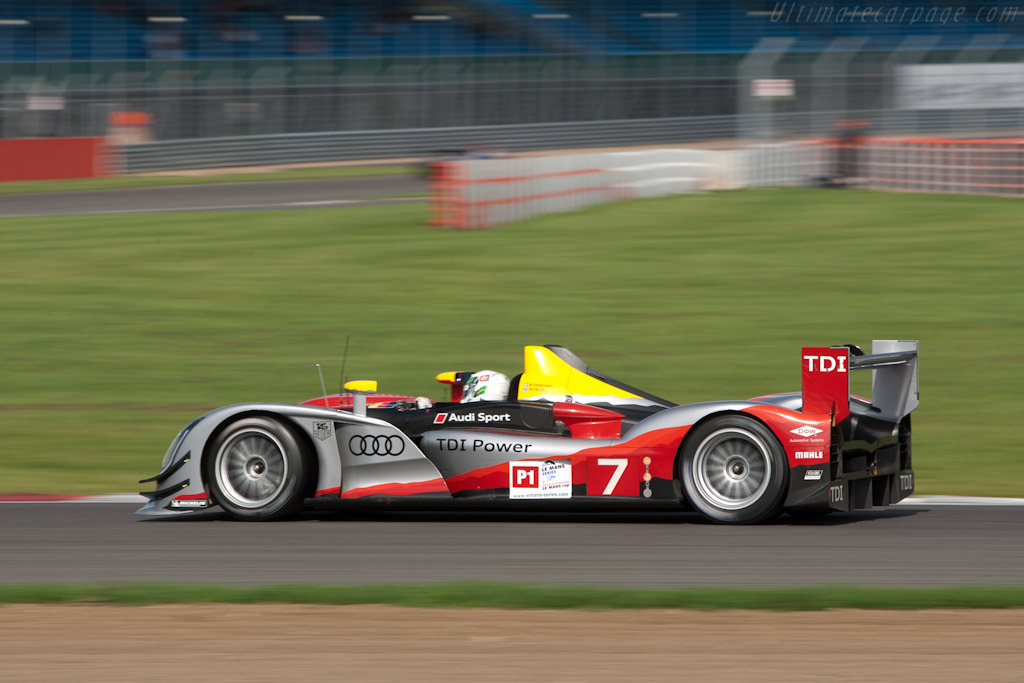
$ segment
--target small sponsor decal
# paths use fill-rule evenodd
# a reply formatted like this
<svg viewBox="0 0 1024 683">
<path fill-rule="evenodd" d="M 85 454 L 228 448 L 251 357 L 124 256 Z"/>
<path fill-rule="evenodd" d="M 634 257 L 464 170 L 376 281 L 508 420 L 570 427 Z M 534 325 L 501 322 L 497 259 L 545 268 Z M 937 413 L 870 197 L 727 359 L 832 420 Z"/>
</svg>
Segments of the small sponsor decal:
<svg viewBox="0 0 1024 683">
<path fill-rule="evenodd" d="M 829 373 L 833 372 L 842 373 L 847 373 L 846 362 L 847 358 L 843 355 L 831 356 L 833 355 L 804 355 L 803 360 L 807 362 L 807 369 L 811 372 L 818 372 Z"/>
<path fill-rule="evenodd" d="M 482 424 L 499 423 L 512 423 L 512 418 L 510 413 L 490 413 L 481 411 L 479 412 L 453 413 L 438 413 L 433 420 L 433 424 L 458 423 L 478 423 Z"/>
<path fill-rule="evenodd" d="M 909 491 L 914 489 L 914 485 L 913 474 L 902 474 L 899 476 L 900 488 L 901 492 L 904 491 Z"/>
<path fill-rule="evenodd" d="M 349 450 L 355 456 L 399 456 L 404 450 L 405 445 L 403 438 L 398 435 L 361 435 L 357 434 L 350 437 L 348 444 Z"/>
<path fill-rule="evenodd" d="M 494 422 L 501 423 L 507 423 L 511 422 L 511 415 L 507 413 L 493 414 L 482 412 L 477 413 L 455 414 L 449 414 L 448 422 L 478 422 L 486 424 Z"/>
<path fill-rule="evenodd" d="M 804 479 L 806 481 L 820 481 L 823 475 L 823 470 L 808 470 L 805 472 Z"/>
<path fill-rule="evenodd" d="M 517 443 L 512 441 L 493 441 L 482 439 L 438 439 L 436 443 L 441 452 L 492 452 L 527 453 L 532 444 Z"/>
<path fill-rule="evenodd" d="M 549 460 L 547 461 L 513 461 L 509 463 L 509 499 L 533 499 L 572 498 L 572 468 L 569 460 Z"/>
<path fill-rule="evenodd" d="M 830 503 L 841 503 L 844 499 L 844 487 L 841 485 L 834 485 L 829 487 L 828 494 Z"/>
<path fill-rule="evenodd" d="M 805 425 L 798 428 L 791 430 L 790 429 L 791 433 L 796 434 L 800 436 L 806 437 L 810 437 L 818 434 L 822 432 L 823 430 L 813 427 L 809 425 Z"/>
<path fill-rule="evenodd" d="M 176 500 L 178 499 L 170 501 L 170 507 L 182 509 L 185 508 L 206 508 L 210 501 L 203 499 L 186 499 Z"/>
<path fill-rule="evenodd" d="M 313 423 L 313 434 L 316 439 L 323 441 L 327 439 L 331 436 L 331 422 L 324 422 L 318 421 Z"/>
<path fill-rule="evenodd" d="M 795 454 L 795 458 L 798 460 L 806 459 L 817 460 L 824 458 L 824 451 L 796 451 Z"/>
</svg>

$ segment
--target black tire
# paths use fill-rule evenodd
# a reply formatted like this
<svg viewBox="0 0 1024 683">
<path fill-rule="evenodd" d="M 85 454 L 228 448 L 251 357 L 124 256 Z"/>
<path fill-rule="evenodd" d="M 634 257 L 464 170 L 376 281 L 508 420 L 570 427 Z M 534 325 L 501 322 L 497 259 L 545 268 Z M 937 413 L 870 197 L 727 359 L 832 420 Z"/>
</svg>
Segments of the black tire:
<svg viewBox="0 0 1024 683">
<path fill-rule="evenodd" d="M 295 516 L 302 511 L 304 498 L 308 495 L 312 468 L 299 440 L 288 426 L 275 418 L 255 416 L 241 419 L 228 425 L 213 442 L 205 460 L 205 476 L 213 498 L 229 514 L 239 520 L 252 521 L 273 521 Z"/>
<path fill-rule="evenodd" d="M 772 519 L 780 514 L 788 487 L 789 472 L 788 461 L 782 446 L 772 432 L 755 419 L 741 415 L 723 415 L 704 422 L 686 437 L 680 463 L 680 477 L 689 501 L 694 508 L 708 518 L 718 523 L 752 524 Z"/>
</svg>

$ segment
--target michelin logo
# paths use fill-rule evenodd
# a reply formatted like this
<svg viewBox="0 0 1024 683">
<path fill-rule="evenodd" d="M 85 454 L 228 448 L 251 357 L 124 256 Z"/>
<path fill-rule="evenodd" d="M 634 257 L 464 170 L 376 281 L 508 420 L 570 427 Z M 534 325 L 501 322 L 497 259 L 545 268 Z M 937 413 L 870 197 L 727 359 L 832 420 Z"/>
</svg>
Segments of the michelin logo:
<svg viewBox="0 0 1024 683">
<path fill-rule="evenodd" d="M 177 499 L 171 501 L 170 506 L 172 508 L 206 508 L 208 505 L 208 501 L 203 499 L 183 499 L 179 500 Z"/>
</svg>

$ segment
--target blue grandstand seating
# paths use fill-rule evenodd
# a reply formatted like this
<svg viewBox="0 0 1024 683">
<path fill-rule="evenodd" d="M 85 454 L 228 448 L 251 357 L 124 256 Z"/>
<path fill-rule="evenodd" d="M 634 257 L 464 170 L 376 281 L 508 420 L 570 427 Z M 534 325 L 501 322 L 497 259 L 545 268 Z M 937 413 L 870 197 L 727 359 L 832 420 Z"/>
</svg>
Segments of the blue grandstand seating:
<svg viewBox="0 0 1024 683">
<path fill-rule="evenodd" d="M 451 0 L 435 3 L 419 0 L 385 2 L 366 0 L 331 1 L 223 0 L 106 1 L 101 0 L 0 0 L 0 49 L 0 61 L 133 60 L 150 57 L 183 58 L 386 57 L 460 55 L 523 55 L 559 52 L 621 54 L 700 52 L 714 53 L 750 51 L 761 38 L 794 38 L 793 49 L 819 51 L 839 37 L 864 37 L 866 49 L 889 50 L 897 47 L 909 36 L 934 35 L 937 48 L 963 48 L 975 35 L 1003 33 L 1009 36 L 1006 47 L 1024 48 L 1024 6 L 1016 21 L 1000 23 L 963 22 L 822 22 L 781 20 L 772 10 L 798 7 L 837 10 L 850 4 L 824 0 L 792 3 L 767 0 Z M 905 5 L 940 11 L 963 6 L 971 19 L 979 8 L 993 6 L 972 1 L 955 5 L 944 0 L 922 0 L 912 3 L 889 2 L 887 8 Z M 413 15 L 448 16 L 447 20 L 413 20 Z M 153 17 L 180 17 L 183 21 L 152 22 Z M 285 20 L 285 16 L 321 17 L 316 20 Z"/>
</svg>

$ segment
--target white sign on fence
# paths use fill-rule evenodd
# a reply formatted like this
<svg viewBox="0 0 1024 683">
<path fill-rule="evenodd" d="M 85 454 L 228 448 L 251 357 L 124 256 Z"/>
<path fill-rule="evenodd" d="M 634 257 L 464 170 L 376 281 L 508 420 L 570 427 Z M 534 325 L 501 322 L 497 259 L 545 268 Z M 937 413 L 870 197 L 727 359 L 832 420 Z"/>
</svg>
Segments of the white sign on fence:
<svg viewBox="0 0 1024 683">
<path fill-rule="evenodd" d="M 30 111 L 62 111 L 65 107 L 65 98 L 61 96 L 28 96 L 26 99 L 26 109 Z"/>
<path fill-rule="evenodd" d="M 897 72 L 896 87 L 896 107 L 903 109 L 931 110 L 944 109 L 1013 108 L 1024 107 L 1024 67 L 1019 63 L 1000 63 L 986 64 L 974 63 L 970 64 L 926 64 L 900 66 Z"/>
</svg>

